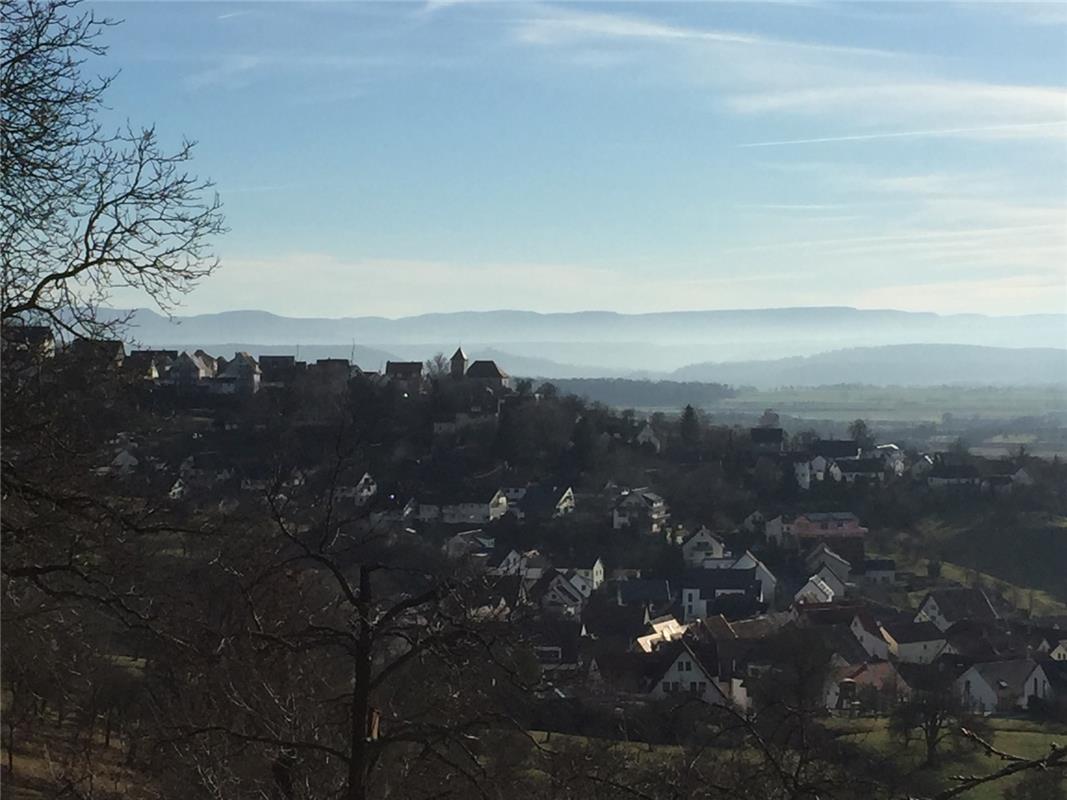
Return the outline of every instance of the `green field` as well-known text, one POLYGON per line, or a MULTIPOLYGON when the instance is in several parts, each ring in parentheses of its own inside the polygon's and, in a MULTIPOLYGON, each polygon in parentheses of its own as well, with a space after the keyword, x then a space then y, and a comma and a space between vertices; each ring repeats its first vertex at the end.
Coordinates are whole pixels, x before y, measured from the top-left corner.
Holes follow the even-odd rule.
MULTIPOLYGON (((925 780, 934 780, 942 786, 950 786, 954 775, 984 775, 1002 768, 1006 764, 1001 759, 987 755, 976 747, 957 759, 948 760, 932 774, 922 774, 922 745, 915 740, 907 750, 889 736, 886 719, 863 719, 859 720, 834 720, 829 726, 846 733, 846 737, 863 747, 881 755, 892 757, 908 775, 913 771, 925 780)), ((1067 727, 1041 724, 1025 720, 996 719, 988 721, 993 729, 992 744, 1003 751, 1026 758, 1038 758, 1048 753, 1051 745, 1064 746, 1067 742, 1067 727)), ((1006 789, 1016 784, 1021 778, 1010 776, 978 787, 959 795, 967 800, 999 800, 1006 789)))
POLYGON ((773 408, 780 413, 816 420, 849 420, 857 418, 888 421, 937 422, 947 413, 957 416, 1002 419, 1053 414, 1067 414, 1067 386, 1058 385, 1027 387, 970 387, 950 386, 928 387, 888 387, 843 385, 743 391, 736 397, 722 400, 712 410, 760 414, 765 408, 773 408))

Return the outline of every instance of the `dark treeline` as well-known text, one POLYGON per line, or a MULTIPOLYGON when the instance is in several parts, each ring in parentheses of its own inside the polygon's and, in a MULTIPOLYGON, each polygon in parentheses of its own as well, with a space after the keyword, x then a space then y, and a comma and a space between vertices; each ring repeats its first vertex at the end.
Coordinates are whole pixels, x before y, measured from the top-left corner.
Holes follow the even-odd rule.
POLYGON ((570 394, 615 407, 664 408, 676 409, 689 405, 700 407, 710 406, 723 399, 735 397, 738 391, 725 384, 693 382, 658 381, 612 378, 574 378, 570 379, 552 379, 552 384, 565 394, 570 394))

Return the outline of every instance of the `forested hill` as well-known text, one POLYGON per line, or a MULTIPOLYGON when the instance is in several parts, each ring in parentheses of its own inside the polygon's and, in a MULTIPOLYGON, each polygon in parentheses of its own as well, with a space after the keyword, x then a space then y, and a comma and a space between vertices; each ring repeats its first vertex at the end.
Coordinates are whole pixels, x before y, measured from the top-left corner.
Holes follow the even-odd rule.
POLYGON ((679 381, 707 381, 764 388, 783 386, 811 386, 845 384, 920 386, 955 384, 988 385, 1029 385, 1067 382, 1067 349, 1049 348, 999 348, 964 345, 920 344, 844 349, 809 356, 760 361, 698 363, 675 370, 670 377, 679 381))

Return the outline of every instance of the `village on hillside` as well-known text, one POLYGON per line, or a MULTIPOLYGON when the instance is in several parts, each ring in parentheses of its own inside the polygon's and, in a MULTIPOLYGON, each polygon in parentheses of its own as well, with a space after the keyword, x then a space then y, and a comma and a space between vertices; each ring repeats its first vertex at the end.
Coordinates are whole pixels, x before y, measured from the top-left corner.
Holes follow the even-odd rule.
POLYGON ((651 700, 683 692, 743 710, 751 707, 754 684, 787 668, 777 641, 797 635, 828 656, 823 703, 836 715, 883 711, 912 692, 937 685, 977 713, 1017 713, 1067 704, 1067 618, 1044 618, 979 581, 966 586, 942 576, 935 558, 921 571, 906 568, 874 543, 887 541, 859 513, 869 493, 887 493, 921 502, 1036 504, 1055 481, 1050 466, 1035 459, 989 461, 958 451, 922 454, 877 438, 858 421, 853 440, 788 434, 769 411, 758 428, 717 428, 688 407, 677 419, 611 411, 510 376, 492 361, 469 362, 463 350, 426 362, 389 362, 382 373, 366 373, 340 359, 304 364, 289 356, 213 356, 206 353, 126 349, 121 342, 77 342, 57 350, 46 329, 25 329, 5 338, 4 364, 26 382, 113 381, 133 409, 130 429, 101 444, 93 477, 101 492, 164 497, 187 513, 251 514, 272 498, 325 492, 331 503, 348 506, 368 530, 398 530, 436 543, 446 557, 485 576, 484 613, 520 615, 542 669, 560 695, 612 703, 651 700), (327 444, 348 412, 348 458, 332 463, 327 444))

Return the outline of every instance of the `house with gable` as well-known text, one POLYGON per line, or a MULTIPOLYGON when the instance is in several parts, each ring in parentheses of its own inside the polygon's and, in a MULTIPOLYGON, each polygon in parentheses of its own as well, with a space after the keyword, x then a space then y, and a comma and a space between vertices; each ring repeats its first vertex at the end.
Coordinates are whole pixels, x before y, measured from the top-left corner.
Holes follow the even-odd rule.
POLYGON ((652 448, 657 455, 662 449, 662 440, 655 432, 650 422, 646 421, 634 439, 634 443, 640 446, 647 446, 652 448))
POLYGON ((794 595, 794 603, 800 605, 811 604, 828 603, 833 602, 836 596, 832 588, 823 580, 817 576, 812 576, 808 580, 794 595))
POLYGON ((216 360, 214 380, 210 383, 212 391, 223 394, 240 394, 244 395, 256 393, 260 387, 262 373, 257 361, 248 352, 237 352, 232 360, 226 362, 224 367, 220 367, 216 360))
POLYGON ((925 475, 928 488, 940 490, 954 489, 959 490, 980 488, 982 481, 981 475, 977 467, 970 463, 951 463, 939 458, 925 475))
POLYGON ((492 360, 475 360, 468 368, 463 379, 476 382, 499 389, 508 389, 510 385, 510 376, 505 372, 492 360))
POLYGON ((845 580, 840 577, 828 563, 823 563, 812 577, 822 580, 833 592, 833 597, 840 599, 846 595, 847 589, 847 584, 845 580))
POLYGON ((759 453, 779 453, 784 450, 785 438, 783 429, 779 427, 758 427, 750 429, 750 441, 753 451, 759 453))
MULTIPOLYGON (((554 519, 566 516, 574 512, 576 508, 575 494, 570 486, 565 486, 542 484, 531 484, 524 488, 514 505, 508 496, 509 509, 521 521, 554 519)), ((507 496, 510 490, 500 489, 507 496)), ((511 488, 510 493, 514 494, 515 490, 511 488)))
POLYGON ((851 631, 864 650, 873 658, 884 660, 889 660, 889 645, 885 638, 882 627, 867 609, 860 609, 855 614, 850 624, 851 631))
POLYGON ((334 495, 337 499, 350 500, 358 506, 363 506, 369 503, 377 493, 378 487, 377 483, 370 473, 357 471, 340 475, 334 490, 334 495))
POLYGON ((824 567, 829 567, 833 572, 843 583, 848 582, 851 576, 852 563, 840 555, 824 542, 820 542, 805 558, 805 564, 810 571, 817 572, 824 567))
POLYGON ((762 597, 764 602, 773 603, 777 593, 778 579, 769 568, 748 550, 734 561, 732 569, 754 569, 756 576, 761 585, 762 597))
POLYGON ((587 598, 564 574, 554 569, 549 569, 526 591, 531 601, 539 604, 545 611, 568 617, 580 617, 587 598))
POLYGON ((1010 712, 1028 709, 1032 698, 1048 699, 1052 696, 1049 678, 1042 665, 1028 658, 977 663, 972 665, 956 679, 955 686, 959 697, 965 708, 977 713, 996 712, 1010 712))
POLYGON ((916 664, 930 664, 944 653, 952 653, 943 632, 930 622, 887 622, 881 626, 884 639, 887 643, 891 657, 897 661, 916 664))
POLYGON ((722 559, 726 554, 724 543, 704 525, 684 540, 681 546, 684 562, 690 566, 702 566, 705 560, 709 558, 722 559))
POLYGON ((598 557, 592 564, 586 567, 576 567, 566 571, 572 572, 577 576, 587 582, 591 588, 591 591, 596 591, 604 583, 605 577, 605 570, 603 561, 598 557))
POLYGON ((763 601, 762 587, 757 577, 755 568, 743 569, 691 569, 686 571, 680 580, 683 621, 688 622, 719 613, 737 617, 752 616, 760 612, 763 601))
POLYGON ((861 457, 861 448, 858 442, 854 440, 819 440, 812 442, 810 449, 813 456, 811 462, 812 473, 816 481, 823 481, 828 479, 837 481, 841 479, 841 473, 837 463, 856 459, 861 457))
POLYGON ((925 596, 918 609, 914 618, 916 622, 931 622, 940 630, 944 632, 957 623, 965 621, 987 621, 999 619, 999 615, 990 602, 988 597, 982 589, 960 587, 947 589, 932 590, 925 596))
POLYGON ((650 673, 649 695, 656 698, 665 698, 679 694, 688 694, 714 705, 729 706, 732 702, 728 692, 724 692, 720 685, 719 666, 714 646, 682 639, 663 644, 653 655, 660 667, 650 673))
POLYGON ((880 484, 886 482, 886 468, 881 458, 862 458, 851 460, 844 460, 835 462, 840 471, 840 480, 847 484, 863 483, 870 484, 880 484))
POLYGON ((621 497, 616 503, 612 511, 612 523, 614 531, 629 528, 655 534, 663 532, 666 528, 669 518, 669 511, 666 503, 661 496, 647 489, 634 489, 621 497))

